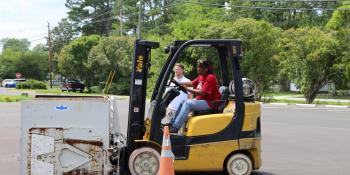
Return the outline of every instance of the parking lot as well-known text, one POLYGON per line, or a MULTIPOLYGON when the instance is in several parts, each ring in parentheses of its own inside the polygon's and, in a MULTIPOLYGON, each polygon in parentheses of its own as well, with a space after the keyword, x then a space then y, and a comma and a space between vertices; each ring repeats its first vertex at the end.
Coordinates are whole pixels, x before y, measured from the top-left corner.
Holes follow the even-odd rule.
MULTIPOLYGON (((280 106, 263 104, 262 111, 262 135, 263 139, 262 148, 263 167, 259 170, 254 172, 255 175, 290 175, 296 175, 305 174, 309 175, 350 174, 350 168, 348 164, 350 161, 350 153, 347 151, 350 143, 350 108, 341 109, 335 108, 318 107, 280 106)), ((1 174, 19 174, 19 163, 20 157, 19 152, 20 148, 19 144, 20 130, 20 103, 0 103, 0 168, 1 174)), ((120 100, 118 103, 118 110, 121 123, 121 129, 125 132, 126 128, 128 104, 128 100, 120 100)))

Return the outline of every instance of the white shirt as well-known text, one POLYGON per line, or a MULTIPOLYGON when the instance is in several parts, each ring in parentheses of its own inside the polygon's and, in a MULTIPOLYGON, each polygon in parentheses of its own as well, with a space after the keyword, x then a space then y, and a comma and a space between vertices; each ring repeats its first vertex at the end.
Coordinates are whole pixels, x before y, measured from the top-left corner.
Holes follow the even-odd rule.
MULTIPOLYGON (((173 110, 177 110, 177 109, 181 102, 183 102, 183 101, 188 99, 188 94, 187 94, 180 90, 180 94, 175 98, 172 101, 168 106, 168 108, 169 108, 173 110)), ((180 83, 189 82, 190 80, 183 76, 179 79, 176 77, 174 77, 174 81, 175 80, 180 83)), ((172 84, 171 82, 170 86, 174 86, 173 82, 172 84)))

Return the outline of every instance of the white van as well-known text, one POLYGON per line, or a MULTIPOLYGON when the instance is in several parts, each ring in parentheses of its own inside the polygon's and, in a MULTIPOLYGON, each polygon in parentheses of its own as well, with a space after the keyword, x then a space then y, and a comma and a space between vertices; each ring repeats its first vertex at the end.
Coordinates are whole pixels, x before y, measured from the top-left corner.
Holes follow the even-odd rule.
POLYGON ((10 87, 14 85, 15 84, 14 79, 4 79, 2 82, 1 86, 4 87, 10 87))
POLYGON ((13 87, 11 88, 15 88, 17 83, 27 81, 24 79, 7 79, 3 80, 3 81, 1 85, 4 87, 9 88, 13 87))

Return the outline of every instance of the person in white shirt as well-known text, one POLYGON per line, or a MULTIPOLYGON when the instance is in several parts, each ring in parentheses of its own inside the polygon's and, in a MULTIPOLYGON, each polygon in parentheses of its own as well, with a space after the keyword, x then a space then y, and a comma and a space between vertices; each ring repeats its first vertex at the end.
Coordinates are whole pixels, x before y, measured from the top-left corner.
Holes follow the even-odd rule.
MULTIPOLYGON (((182 91, 180 91, 180 94, 175 98, 172 101, 168 106, 166 110, 166 114, 164 118, 162 119, 161 123, 164 125, 168 125, 171 121, 171 119, 175 117, 176 109, 177 111, 178 107, 181 103, 189 98, 190 98, 193 96, 189 93, 187 94, 182 91)), ((190 80, 184 76, 184 67, 182 64, 178 63, 176 63, 174 67, 174 71, 175 75, 174 80, 180 83, 188 82, 192 81, 190 80)), ((173 82, 172 84, 171 82, 170 86, 174 86, 173 82)))

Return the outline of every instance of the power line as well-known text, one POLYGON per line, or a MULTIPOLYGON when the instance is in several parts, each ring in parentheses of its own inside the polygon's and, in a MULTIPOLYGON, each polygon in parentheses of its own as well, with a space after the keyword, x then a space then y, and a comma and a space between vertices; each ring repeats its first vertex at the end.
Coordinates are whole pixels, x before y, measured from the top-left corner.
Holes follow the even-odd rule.
POLYGON ((31 40, 28 42, 40 41, 38 40, 47 39, 44 37, 36 39, 33 40, 31 40))
MULTIPOLYGON (((106 12, 111 12, 112 8, 111 7, 107 7, 103 9, 98 11, 98 12, 95 13, 89 16, 83 18, 85 19, 89 19, 90 18, 91 20, 103 15, 104 14, 108 13, 106 12)), ((84 21, 79 22, 77 23, 78 25, 81 24, 85 24, 84 21)))
POLYGON ((85 25, 97 23, 102 22, 113 20, 117 20, 116 19, 115 17, 112 17, 103 19, 95 21, 94 21, 83 23, 85 25))
MULTIPOLYGON (((106 13, 111 11, 112 9, 111 7, 107 7, 85 18, 89 18, 93 19, 102 15, 106 13), (107 10, 109 11, 106 11, 107 10), (103 12, 104 11, 106 12, 103 12), (104 13, 101 13, 102 12, 104 13), (95 16, 96 15, 98 16, 95 16)), ((19 37, 22 38, 33 38, 44 35, 46 35, 49 33, 45 32, 47 33, 43 33, 39 34, 26 37, 19 37)), ((31 42, 43 39, 45 38, 40 38, 38 39, 31 40, 28 42, 31 42)))
POLYGON ((244 1, 255 2, 342 2, 339 0, 246 0, 244 1))
POLYGON ((47 33, 43 33, 39 34, 26 37, 24 37, 28 39, 29 38, 35 38, 43 35, 47 35, 49 33, 45 32, 47 33))
POLYGON ((335 11, 337 10, 346 11, 350 10, 349 8, 339 8, 335 9, 329 8, 289 8, 275 7, 257 6, 248 6, 230 5, 226 5, 209 3, 199 2, 194 2, 182 0, 176 0, 179 2, 187 3, 191 4, 195 4, 209 6, 223 7, 232 8, 237 8, 250 9, 254 9, 271 10, 292 10, 309 11, 321 10, 324 11, 335 11))
POLYGON ((98 11, 99 12, 96 12, 93 14, 85 18, 92 18, 92 19, 96 17, 99 17, 94 15, 100 15, 101 12, 105 13, 110 11, 111 10, 113 9, 111 7, 107 7, 103 9, 98 11), (102 12, 105 11, 107 12, 102 12), (107 10, 109 11, 106 11, 107 10))
MULTIPOLYGON (((104 12, 96 16, 93 17, 90 17, 91 19, 94 19, 103 15, 106 14, 107 12, 111 12, 112 8, 110 10, 104 12)), ((89 17, 88 18, 89 18, 89 17)))

